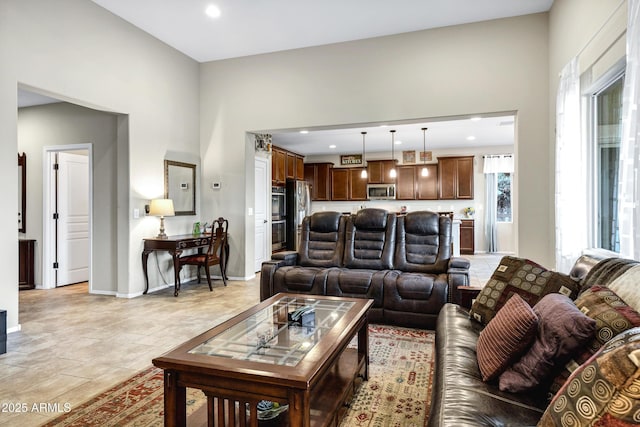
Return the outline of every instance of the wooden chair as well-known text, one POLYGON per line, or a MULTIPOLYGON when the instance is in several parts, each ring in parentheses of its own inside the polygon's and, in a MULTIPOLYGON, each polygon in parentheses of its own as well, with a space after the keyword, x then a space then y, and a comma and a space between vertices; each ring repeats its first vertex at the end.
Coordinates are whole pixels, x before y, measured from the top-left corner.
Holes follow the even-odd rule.
POLYGON ((226 256, 225 251, 228 226, 228 220, 221 217, 214 221, 212 232, 211 240, 206 252, 202 253, 194 254, 183 256, 178 259, 179 265, 178 269, 181 270, 184 265, 193 265, 197 266, 197 275, 198 283, 200 283, 200 268, 204 267, 207 280, 210 291, 212 291, 211 279, 209 270, 211 266, 219 265, 224 286, 227 286, 226 280, 225 269, 226 256))

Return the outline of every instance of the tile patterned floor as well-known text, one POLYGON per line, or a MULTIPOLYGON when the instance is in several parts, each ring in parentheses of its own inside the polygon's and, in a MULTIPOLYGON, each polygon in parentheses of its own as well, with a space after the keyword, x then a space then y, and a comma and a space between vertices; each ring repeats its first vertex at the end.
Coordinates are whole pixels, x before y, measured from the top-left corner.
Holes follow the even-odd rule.
MULTIPOLYGON (((179 297, 175 298, 170 288, 137 298, 127 299, 87 294, 87 285, 75 285, 52 290, 32 290, 20 292, 20 319, 22 330, 8 335, 8 352, 0 357, 0 426, 37 426, 59 415, 55 403, 62 411, 65 403, 77 405, 150 365, 151 359, 257 303, 259 299, 259 278, 248 281, 230 281, 226 288, 217 280, 211 293, 205 283, 184 285, 179 297), (40 403, 50 404, 40 411, 40 403)), ((471 284, 483 286, 501 257, 493 255, 476 255, 467 257, 471 260, 471 284)))

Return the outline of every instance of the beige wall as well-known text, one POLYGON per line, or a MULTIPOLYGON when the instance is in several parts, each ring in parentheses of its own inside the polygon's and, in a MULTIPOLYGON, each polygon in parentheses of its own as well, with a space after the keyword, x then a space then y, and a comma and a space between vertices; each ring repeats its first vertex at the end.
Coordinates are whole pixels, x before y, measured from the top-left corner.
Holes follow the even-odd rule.
MULTIPOLYGON (((117 203, 113 220, 117 229, 117 273, 113 272, 115 283, 110 284, 122 296, 137 295, 144 289, 140 259, 143 238, 157 233, 158 218, 132 219, 132 208, 142 208, 147 200, 163 194, 163 160, 168 152, 187 153, 190 157, 199 158, 199 141, 198 134, 199 64, 87 0, 61 0, 54 2, 46 0, 3 0, 0 4, 0 118, 0 167, 4 179, 0 180, 0 191, 9 206, 15 203, 15 209, 5 209, 0 215, 0 235, 8 237, 0 241, 0 266, 5 278, 0 284, 0 305, 8 311, 8 327, 14 331, 18 326, 17 247, 18 233, 14 226, 17 209, 17 89, 19 84, 29 88, 34 88, 81 105, 122 114, 117 121, 117 167, 113 172, 117 178, 117 203)), ((194 217, 177 217, 166 220, 168 233, 189 232, 194 217)), ((160 267, 168 267, 167 259, 160 258, 160 267)), ((154 273, 152 284, 162 280, 154 273)))
POLYGON ((208 191, 203 196, 204 210, 211 216, 220 213, 229 216, 233 238, 232 251, 241 256, 229 266, 237 275, 249 275, 253 270, 253 221, 246 213, 253 205, 253 148, 245 142, 245 131, 319 126, 495 112, 516 112, 516 146, 518 199, 516 214, 519 221, 519 254, 551 266, 553 261, 550 216, 549 150, 547 13, 527 16, 331 45, 208 63, 201 66, 201 144, 205 183, 221 176, 223 187, 219 192, 208 191), (236 198, 246 190, 245 199, 236 198))
POLYGON ((116 169, 117 147, 117 117, 112 114, 81 107, 67 103, 58 103, 34 107, 22 108, 18 111, 18 151, 27 153, 27 229, 25 234, 19 236, 37 240, 36 261, 36 285, 42 285, 43 213, 43 148, 49 146, 84 144, 90 143, 93 147, 93 205, 92 280, 91 287, 94 291, 116 293, 117 249, 116 207, 117 179, 116 169))

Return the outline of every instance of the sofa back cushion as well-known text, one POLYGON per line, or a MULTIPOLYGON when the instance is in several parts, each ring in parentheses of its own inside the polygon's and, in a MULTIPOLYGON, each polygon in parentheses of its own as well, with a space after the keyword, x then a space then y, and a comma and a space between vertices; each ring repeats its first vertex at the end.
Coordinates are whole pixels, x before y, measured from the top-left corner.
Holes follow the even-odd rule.
POLYGON ((435 212, 423 211, 417 211, 398 218, 394 264, 394 268, 408 272, 435 273, 446 272, 451 254, 451 218, 447 216, 441 216, 435 212))
POLYGON ((344 243, 345 221, 344 216, 338 212, 325 211, 312 214, 303 220, 301 230, 301 241, 299 251, 299 264, 308 267, 340 267, 342 261, 344 250, 344 243))
POLYGON ((396 216, 382 209, 368 208, 360 210, 357 214, 349 216, 346 222, 344 257, 344 266, 348 268, 383 269, 391 269, 393 265, 393 253, 395 244, 396 228, 396 216))

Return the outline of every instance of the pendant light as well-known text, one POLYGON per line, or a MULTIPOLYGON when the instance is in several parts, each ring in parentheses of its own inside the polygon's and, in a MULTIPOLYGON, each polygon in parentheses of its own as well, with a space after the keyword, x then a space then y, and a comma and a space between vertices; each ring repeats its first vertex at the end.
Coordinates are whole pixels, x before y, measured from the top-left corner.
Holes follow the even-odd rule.
POLYGON ((361 132, 362 136, 362 160, 363 168, 361 172, 361 178, 366 179, 367 179, 368 176, 366 163, 365 156, 365 135, 368 133, 364 131, 361 132))
POLYGON ((426 177, 430 174, 426 165, 426 130, 429 128, 422 128, 423 134, 423 167, 421 171, 421 175, 422 177, 426 177))
POLYGON ((396 178, 397 172, 396 174, 395 163, 395 154, 394 147, 395 143, 394 138, 395 130, 390 130, 391 135, 392 155, 392 160, 394 163, 391 170, 390 171, 389 176, 392 178, 396 178))

